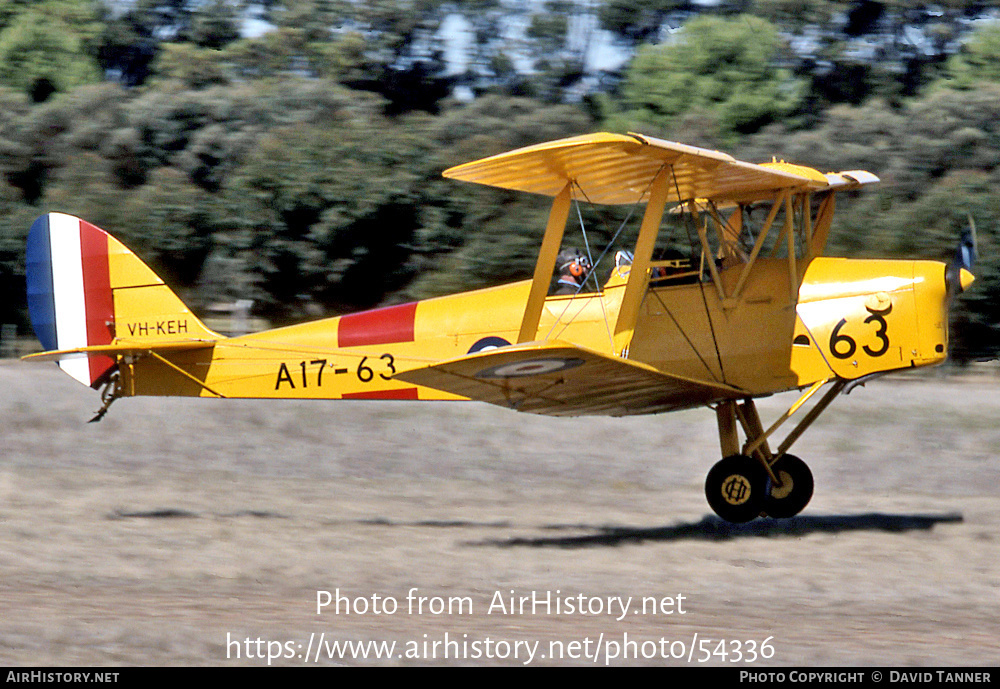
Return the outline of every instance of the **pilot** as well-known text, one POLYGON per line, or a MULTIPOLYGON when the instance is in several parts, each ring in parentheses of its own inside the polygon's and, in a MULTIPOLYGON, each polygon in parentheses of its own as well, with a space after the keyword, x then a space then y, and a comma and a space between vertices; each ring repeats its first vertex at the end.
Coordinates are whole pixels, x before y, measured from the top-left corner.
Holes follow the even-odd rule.
POLYGON ((592 267, 589 258, 578 249, 568 249, 560 252, 557 258, 557 280, 554 295, 572 295, 578 293, 585 282, 592 267))

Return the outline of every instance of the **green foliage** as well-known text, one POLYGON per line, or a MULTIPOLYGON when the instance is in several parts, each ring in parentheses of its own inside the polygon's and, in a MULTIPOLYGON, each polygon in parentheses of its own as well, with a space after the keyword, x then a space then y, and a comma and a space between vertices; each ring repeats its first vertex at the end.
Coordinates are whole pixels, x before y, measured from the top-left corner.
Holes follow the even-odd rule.
POLYGON ((443 42, 439 29, 446 15, 456 9, 452 4, 441 0, 381 0, 361 3, 342 0, 310 0, 303 2, 274 1, 265 6, 264 17, 278 27, 278 37, 265 35, 243 41, 233 52, 237 66, 244 74, 273 75, 279 72, 335 79, 352 88, 380 93, 387 100, 386 111, 397 114, 416 110, 435 111, 447 92, 448 78, 444 75, 443 42))
POLYGON ((137 0, 119 17, 122 23, 132 27, 139 35, 156 36, 172 42, 189 42, 200 47, 219 49, 238 38, 242 0, 137 0))
POLYGON ((447 167, 531 144, 591 131, 593 124, 581 110, 568 106, 552 106, 530 99, 492 95, 483 97, 468 105, 448 110, 435 119, 429 133, 438 152, 432 164, 436 191, 445 201, 437 206, 445 221, 434 231, 420 234, 425 251, 417 278, 404 292, 405 298, 422 298, 498 284, 531 276, 550 204, 547 198, 527 196, 469 184, 458 184, 440 179, 437 175, 447 167))
POLYGON ((49 19, 57 21, 68 27, 81 38, 87 51, 91 52, 96 44, 101 28, 101 17, 104 11, 100 0, 0 0, 0 30, 7 28, 18 21, 25 14, 31 12, 38 13, 49 19))
POLYGON ((971 89, 981 82, 1000 83, 1000 21, 978 28, 964 45, 961 52, 949 58, 942 81, 949 87, 957 89, 971 89))
POLYGON ((39 213, 33 208, 21 202, 19 191, 0 180, 0 291, 5 297, 0 304, 0 324, 17 324, 20 332, 29 332, 26 310, 26 294, 24 274, 24 256, 26 239, 29 227, 39 213))
POLYGON ((469 106, 451 110, 437 118, 422 117, 388 120, 374 113, 347 114, 334 128, 324 125, 298 125, 273 129, 249 154, 244 164, 233 173, 224 189, 231 218, 240 218, 245 231, 240 250, 263 280, 258 298, 273 317, 285 318, 319 310, 343 311, 501 282, 530 275, 548 204, 444 180, 439 175, 446 167, 494 152, 586 130, 586 120, 575 108, 549 108, 530 101, 490 97, 469 106))
POLYGON ((162 46, 153 68, 158 78, 177 81, 186 87, 197 89, 215 85, 226 84, 229 80, 221 60, 221 51, 211 48, 204 48, 188 43, 169 43, 162 46))
MULTIPOLYGON (((100 36, 99 56, 102 67, 115 75, 120 82, 130 86, 142 85, 157 69, 163 69, 169 76, 178 77, 178 60, 198 53, 196 49, 221 50, 238 39, 242 11, 246 5, 242 0, 138 0, 125 6, 124 11, 109 13, 100 36), (154 66, 162 48, 181 44, 191 48, 160 61, 159 66, 154 66)), ((195 76, 198 71, 194 65, 188 64, 180 71, 189 75, 192 82, 204 82, 204 76, 195 76)), ((217 83, 220 79, 212 78, 210 83, 217 83)), ((209 69, 218 69, 213 63, 209 69)), ((202 51, 201 56, 211 55, 202 51)))
POLYGON ((418 180, 427 151, 393 124, 346 120, 335 130, 327 126, 303 125, 275 130, 260 141, 226 187, 230 206, 248 227, 246 249, 256 264, 254 268, 262 274, 271 311, 302 308, 311 301, 327 305, 372 306, 407 281, 406 261, 425 201, 418 180))
POLYGON ((46 197, 46 207, 84 217, 99 227, 109 228, 120 240, 141 256, 166 280, 179 287, 191 286, 198 277, 202 266, 213 245, 213 232, 224 228, 224 214, 218 200, 193 184, 183 172, 170 167, 159 168, 152 172, 145 185, 131 190, 122 190, 97 156, 89 154, 74 160, 51 184, 46 197))
POLYGON ((839 106, 828 111, 822 124, 812 131, 792 131, 779 126, 762 133, 736 154, 747 160, 767 160, 774 152, 789 160, 805 162, 823 170, 868 169, 883 180, 876 188, 838 201, 839 209, 827 248, 828 254, 867 257, 925 258, 949 261, 971 214, 980 233, 979 261, 974 271, 976 280, 969 292, 958 298, 953 309, 954 340, 953 356, 961 360, 1000 353, 1000 262, 995 248, 999 231, 995 210, 1000 204, 1000 84, 981 83, 975 90, 938 89, 898 110, 876 100, 859 107, 839 106))
POLYGON ((667 44, 642 47, 627 71, 617 112, 609 118, 609 124, 616 129, 649 129, 671 131, 688 115, 711 122, 718 136, 725 140, 732 140, 738 135, 752 132, 795 111, 801 100, 801 84, 775 65, 786 47, 774 26, 761 19, 744 15, 731 19, 707 16, 692 19, 667 44))
POLYGON ((240 37, 239 25, 241 20, 239 2, 228 2, 224 0, 212 0, 211 2, 199 4, 197 11, 193 12, 190 21, 190 41, 197 46, 210 49, 220 50, 240 37))
POLYGON ((805 126, 813 126, 822 110, 836 103, 861 104, 869 98, 884 98, 897 107, 918 94, 938 76, 942 64, 967 30, 969 18, 986 10, 982 3, 965 3, 955 0, 931 5, 925 2, 853 2, 845 0, 755 0, 744 10, 775 23, 798 49, 788 65, 799 76, 809 82, 802 119, 805 126))
POLYGON ((809 24, 822 26, 829 25, 834 19, 837 13, 844 12, 849 9, 852 3, 834 0, 753 0, 751 12, 755 15, 785 27, 799 29, 809 24))
POLYGON ((82 1, 52 0, 48 2, 21 6, 21 11, 13 11, 8 2, 7 23, 0 33, 0 84, 32 94, 35 100, 45 100, 53 91, 64 92, 82 84, 95 82, 100 79, 98 64, 88 49, 95 33, 96 19, 95 4, 82 1))
MULTIPOLYGON (((270 1, 254 5, 277 29, 257 37, 238 39, 236 18, 243 0, 139 0, 112 15, 90 0, 0 0, 0 120, 0 288, 9 295, 2 321, 23 323, 23 238, 33 218, 52 209, 78 214, 120 236, 198 308, 216 300, 254 298, 256 311, 278 322, 492 285, 531 276, 549 200, 443 180, 439 173, 449 166, 503 151, 598 128, 584 109, 558 104, 579 77, 582 50, 570 34, 590 6, 562 0, 531 6, 523 39, 514 45, 501 39, 507 8, 495 0, 270 1), (466 105, 445 99, 451 76, 443 75, 441 21, 455 11, 471 26, 468 81, 480 96, 466 105), (34 103, 32 80, 53 80, 54 96, 34 103), (102 67, 132 88, 98 83, 102 67), (517 71, 527 61, 536 67, 530 76, 517 71), (423 109, 432 114, 386 116, 423 109)), ((847 40, 830 27, 833 18, 854 10, 851 3, 828 0, 758 0, 741 4, 778 23, 784 36, 818 23, 827 27, 816 53, 834 70, 821 79, 790 57, 775 25, 751 16, 695 18, 663 45, 644 47, 628 68, 618 94, 597 94, 587 102, 609 128, 636 129, 690 143, 725 148, 741 159, 768 161, 772 155, 825 169, 868 169, 883 178, 876 190, 842 198, 828 249, 834 255, 949 258, 971 212, 979 229, 980 259, 973 288, 956 301, 954 344, 960 358, 1000 352, 1000 271, 994 210, 1000 203, 1000 93, 995 27, 980 29, 944 70, 948 77, 920 96, 884 65, 850 62, 847 40)), ((600 3, 600 21, 628 43, 657 37, 664 18, 689 4, 664 0, 600 3)), ((592 239, 599 245, 617 229, 620 213, 582 207, 592 239)))
POLYGON ((995 212, 1000 205, 1000 169, 988 174, 982 171, 958 170, 946 175, 912 203, 902 205, 893 216, 894 220, 911 232, 894 232, 891 252, 896 255, 919 257, 950 261, 962 231, 968 228, 970 216, 976 225, 978 249, 978 257, 973 270, 976 280, 968 291, 958 297, 952 311, 952 340, 950 351, 952 358, 962 361, 996 355, 1000 348, 1000 226, 995 212))
POLYGON ((363 79, 368 68, 365 56, 365 43, 360 34, 349 32, 322 40, 310 40, 308 32, 300 28, 280 27, 274 30, 252 38, 243 39, 228 46, 222 57, 238 77, 250 79, 281 78, 306 72, 311 76, 349 82, 363 79))
POLYGON ((598 14, 602 27, 623 37, 633 40, 642 40, 657 35, 667 13, 685 6, 687 3, 680 0, 607 0, 599 6, 598 14))
POLYGON ((963 169, 993 170, 1000 162, 1000 84, 983 84, 981 88, 971 91, 940 89, 922 98, 910 102, 901 110, 880 101, 871 101, 859 107, 837 106, 827 111, 821 124, 811 131, 797 131, 786 126, 773 127, 747 142, 738 153, 750 160, 766 160, 776 153, 789 160, 802 161, 823 170, 862 168, 877 173, 883 181, 879 189, 891 189, 895 197, 911 200, 921 196, 937 180, 952 170, 963 169))

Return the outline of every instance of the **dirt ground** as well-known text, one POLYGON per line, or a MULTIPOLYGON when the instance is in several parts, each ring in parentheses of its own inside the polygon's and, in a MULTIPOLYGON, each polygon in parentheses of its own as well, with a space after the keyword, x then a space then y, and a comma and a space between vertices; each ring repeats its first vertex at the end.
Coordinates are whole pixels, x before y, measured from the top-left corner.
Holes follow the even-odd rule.
MULTIPOLYGON (((471 403, 345 402, 280 403, 186 399, 128 399, 117 402, 101 424, 85 424, 99 405, 97 395, 48 365, 0 362, 0 611, 0 665, 513 665, 947 666, 996 665, 1000 659, 1000 378, 957 380, 933 375, 876 381, 838 400, 794 448, 814 469, 817 495, 799 517, 729 526, 711 516, 703 495, 704 476, 719 454, 714 415, 708 409, 632 419, 546 419, 471 403)), ((759 402, 765 424, 781 413, 794 398, 779 396, 759 402)))

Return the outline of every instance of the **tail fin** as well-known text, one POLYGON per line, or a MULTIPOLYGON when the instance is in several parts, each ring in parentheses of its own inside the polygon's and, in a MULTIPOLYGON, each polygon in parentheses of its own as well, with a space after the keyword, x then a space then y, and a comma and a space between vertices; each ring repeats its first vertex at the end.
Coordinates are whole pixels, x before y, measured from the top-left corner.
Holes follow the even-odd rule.
POLYGON ((49 213, 33 222, 27 241, 26 270, 29 315, 36 334, 45 349, 61 351, 66 356, 56 356, 62 369, 76 380, 95 388, 107 380, 117 365, 112 355, 119 351, 133 351, 139 347, 155 350, 160 345, 176 348, 186 342, 199 343, 221 339, 219 335, 206 328, 152 270, 125 246, 102 230, 76 217, 59 213, 49 213))

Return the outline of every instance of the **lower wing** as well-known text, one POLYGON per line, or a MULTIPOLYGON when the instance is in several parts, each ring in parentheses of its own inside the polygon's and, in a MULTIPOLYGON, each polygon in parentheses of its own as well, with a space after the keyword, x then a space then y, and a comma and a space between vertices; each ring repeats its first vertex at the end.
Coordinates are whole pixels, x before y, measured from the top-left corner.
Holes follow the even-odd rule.
POLYGON ((658 413, 699 406, 725 399, 745 396, 739 389, 722 384, 708 383, 664 373, 650 366, 558 342, 522 344, 474 354, 424 367, 397 373, 394 378, 521 411, 554 416, 606 415, 619 416, 658 413))

